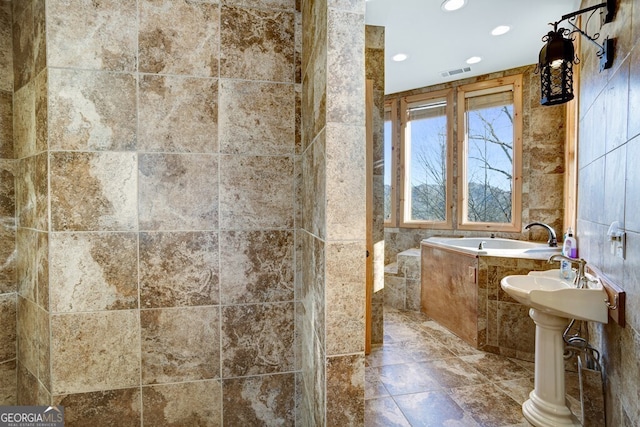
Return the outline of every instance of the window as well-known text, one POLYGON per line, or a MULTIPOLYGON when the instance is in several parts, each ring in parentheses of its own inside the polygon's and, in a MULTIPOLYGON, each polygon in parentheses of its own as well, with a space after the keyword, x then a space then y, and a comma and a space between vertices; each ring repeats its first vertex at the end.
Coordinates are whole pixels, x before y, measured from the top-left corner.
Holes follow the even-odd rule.
POLYGON ((408 227, 428 226, 432 228, 451 228, 450 202, 452 182, 451 169, 451 158, 453 91, 447 90, 403 98, 401 105, 403 133, 401 143, 401 168, 402 172, 401 187, 401 226, 408 227))
POLYGON ((516 75, 456 87, 449 89, 402 97, 388 100, 385 106, 384 179, 385 226, 390 227, 521 232, 522 185, 522 75, 516 75))
POLYGON ((391 226, 395 225, 395 199, 396 183, 395 175, 397 168, 395 154, 396 150, 394 148, 395 132, 397 120, 397 102, 394 100, 385 102, 384 123, 384 196, 384 222, 386 226, 391 226))
POLYGON ((522 126, 521 99, 521 75, 512 77, 462 86, 458 88, 458 172, 458 229, 478 230, 485 229, 508 231, 521 231, 521 130, 522 126))

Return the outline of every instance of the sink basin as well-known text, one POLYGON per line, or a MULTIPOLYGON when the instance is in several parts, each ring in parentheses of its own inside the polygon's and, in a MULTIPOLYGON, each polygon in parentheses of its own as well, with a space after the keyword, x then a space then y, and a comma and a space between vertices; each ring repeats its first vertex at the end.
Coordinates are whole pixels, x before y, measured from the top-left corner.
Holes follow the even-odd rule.
POLYGON ((608 309, 605 303, 606 293, 600 281, 590 282, 587 288, 578 289, 569 281, 564 280, 559 277, 559 269, 540 272, 532 272, 527 275, 515 275, 504 277, 501 281, 501 288, 513 298, 522 304, 551 315, 571 319, 594 321, 602 323, 608 323, 608 309))

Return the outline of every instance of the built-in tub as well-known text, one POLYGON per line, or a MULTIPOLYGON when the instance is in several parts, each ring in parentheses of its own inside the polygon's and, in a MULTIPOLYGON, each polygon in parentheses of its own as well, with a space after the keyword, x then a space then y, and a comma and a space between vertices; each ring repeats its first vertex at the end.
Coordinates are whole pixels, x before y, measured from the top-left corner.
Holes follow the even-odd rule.
POLYGON ((421 241, 421 311, 478 349, 528 360, 534 360, 535 327, 528 315, 528 308, 518 303, 500 288, 500 278, 513 274, 525 274, 533 270, 546 270, 558 267, 557 263, 549 264, 548 258, 560 250, 541 243, 489 237, 457 238, 434 237, 421 241), (485 242, 481 251, 480 242, 485 242))

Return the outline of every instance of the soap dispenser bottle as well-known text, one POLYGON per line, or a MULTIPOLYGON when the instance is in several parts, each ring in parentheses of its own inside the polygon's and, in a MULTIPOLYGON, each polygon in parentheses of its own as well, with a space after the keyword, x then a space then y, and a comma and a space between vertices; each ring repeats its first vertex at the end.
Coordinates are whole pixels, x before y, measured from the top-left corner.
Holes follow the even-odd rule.
MULTIPOLYGON (((562 250, 562 255, 572 258, 577 258, 577 242, 573 235, 573 230, 569 227, 565 235, 562 250)), ((563 260, 561 263, 560 274, 561 278, 567 280, 571 280, 574 274, 571 267, 571 263, 563 260)))

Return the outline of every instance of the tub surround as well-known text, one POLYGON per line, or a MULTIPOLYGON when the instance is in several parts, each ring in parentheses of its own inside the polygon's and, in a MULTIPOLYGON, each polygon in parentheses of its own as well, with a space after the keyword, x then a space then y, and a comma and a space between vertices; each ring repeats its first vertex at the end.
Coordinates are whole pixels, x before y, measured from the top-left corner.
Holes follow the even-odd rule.
POLYGON ((478 349, 510 357, 533 361, 535 354, 535 326, 528 316, 528 308, 520 304, 500 288, 501 277, 517 274, 526 274, 531 271, 557 268, 557 265, 548 263, 549 252, 545 250, 545 244, 534 244, 533 248, 541 249, 541 252, 524 253, 525 249, 518 255, 512 253, 482 254, 477 249, 442 245, 451 238, 434 238, 424 240, 421 245, 421 310, 426 314, 478 349))

